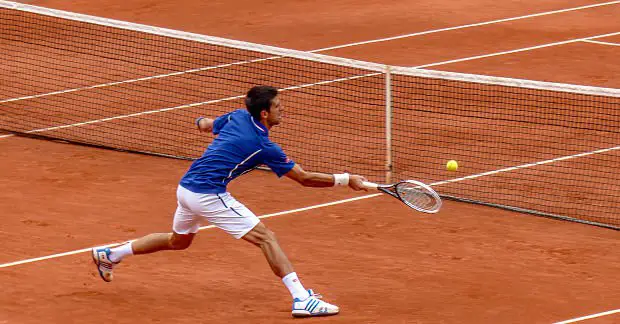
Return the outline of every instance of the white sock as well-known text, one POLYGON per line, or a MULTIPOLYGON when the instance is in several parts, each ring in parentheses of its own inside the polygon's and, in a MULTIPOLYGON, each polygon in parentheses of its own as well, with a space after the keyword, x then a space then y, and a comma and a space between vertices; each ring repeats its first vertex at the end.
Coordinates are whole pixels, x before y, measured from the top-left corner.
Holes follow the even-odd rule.
POLYGON ((110 249, 111 251, 109 258, 111 262, 117 263, 121 261, 124 257, 128 256, 133 255, 133 251, 131 245, 131 241, 120 246, 113 248, 110 249))
POLYGON ((299 298, 300 300, 304 300, 309 297, 309 293, 307 291, 303 286, 298 278, 296 272, 292 272, 281 279, 285 285, 289 290, 293 298, 299 298))

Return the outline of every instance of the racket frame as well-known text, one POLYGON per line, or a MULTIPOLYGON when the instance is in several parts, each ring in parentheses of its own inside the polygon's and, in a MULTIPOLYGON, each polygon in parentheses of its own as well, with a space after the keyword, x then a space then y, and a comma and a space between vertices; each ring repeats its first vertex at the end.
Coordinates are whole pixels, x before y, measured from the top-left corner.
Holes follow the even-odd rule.
POLYGON ((363 185, 370 189, 375 189, 387 194, 399 200, 405 204, 409 207, 415 210, 426 213, 436 213, 440 210, 442 203, 440 196, 428 185, 416 180, 404 180, 393 184, 380 184, 369 182, 363 182, 363 185), (400 195, 396 189, 398 185, 403 183, 409 183, 423 188, 433 196, 434 200, 437 201, 437 207, 433 210, 422 208, 410 203, 400 196, 400 195))

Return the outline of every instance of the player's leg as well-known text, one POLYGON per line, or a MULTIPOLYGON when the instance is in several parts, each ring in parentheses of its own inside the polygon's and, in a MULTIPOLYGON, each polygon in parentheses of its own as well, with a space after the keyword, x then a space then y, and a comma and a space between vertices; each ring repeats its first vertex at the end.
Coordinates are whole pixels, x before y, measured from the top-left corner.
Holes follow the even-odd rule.
POLYGON ((118 263, 127 256, 134 255, 148 254, 166 250, 182 250, 188 248, 191 244, 196 233, 180 234, 173 232, 171 233, 153 233, 133 241, 111 249, 110 258, 109 256, 111 262, 118 263))
MULTIPOLYGON (((170 233, 156 233, 150 234, 127 244, 131 249, 131 254, 135 255, 148 254, 164 250, 182 250, 188 248, 191 244, 196 233, 180 234, 174 232, 170 233)), ((112 249, 112 261, 117 262, 114 258, 115 249, 112 249)), ((119 253, 118 257, 122 258, 123 256, 119 253)))
MULTIPOLYGON (((270 230, 261 222, 242 237, 242 238, 260 248, 265 256, 272 270, 276 276, 283 278, 287 275, 294 272, 293 267, 288 258, 281 248, 274 233, 270 230)), ((307 292, 302 287, 300 296, 293 296, 296 297, 307 297, 307 292)))
POLYGON ((171 233, 153 233, 133 241, 128 242, 114 248, 104 247, 98 247, 92 249, 93 260, 97 266, 100 276, 104 281, 109 282, 113 280, 113 268, 117 265, 126 257, 133 255, 148 254, 164 250, 183 250, 190 246, 195 233, 185 234, 178 234, 173 232, 171 233))
POLYGON ((292 315, 296 317, 302 317, 328 315, 333 315, 338 314, 340 308, 319 299, 322 297, 311 290, 306 290, 301 283, 288 258, 280 246, 275 234, 261 222, 255 226, 246 234, 242 238, 256 246, 260 247, 275 275, 279 276, 292 295, 293 299, 292 315))
POLYGON ((182 195, 183 191, 177 190, 178 205, 174 216, 173 225, 173 232, 169 233, 153 233, 138 239, 113 248, 105 247, 92 248, 92 256, 101 277, 104 281, 109 282, 113 280, 113 268, 127 256, 152 253, 164 250, 182 250, 188 248, 191 244, 196 233, 198 232, 202 217, 195 215, 193 211, 186 205, 185 199, 182 195))
MULTIPOLYGON (((293 268, 289 260, 279 245, 274 233, 271 231, 257 218, 255 214, 235 199, 228 193, 216 195, 218 200, 219 208, 212 207, 211 212, 205 215, 209 222, 231 235, 237 239, 243 239, 261 248, 274 274, 282 278, 293 272, 293 268)), ((302 286, 301 289, 295 297, 307 298, 308 294, 302 286)))
POLYGON ((194 213, 185 203, 185 199, 178 196, 178 204, 173 221, 173 232, 169 233, 153 233, 138 239, 132 242, 129 242, 117 248, 111 249, 111 253, 110 257, 112 262, 120 262, 125 256, 134 255, 148 254, 164 250, 182 250, 188 248, 191 244, 199 228, 202 218, 194 213))

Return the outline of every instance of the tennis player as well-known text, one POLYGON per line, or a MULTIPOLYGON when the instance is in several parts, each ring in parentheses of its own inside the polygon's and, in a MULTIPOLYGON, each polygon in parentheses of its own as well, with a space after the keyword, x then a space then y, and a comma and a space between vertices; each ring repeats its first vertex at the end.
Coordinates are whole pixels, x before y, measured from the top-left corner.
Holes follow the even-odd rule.
POLYGON ((355 190, 368 190, 362 183, 366 179, 360 175, 338 174, 325 174, 305 171, 297 164, 289 159, 278 145, 268 139, 270 129, 282 121, 282 108, 277 89, 269 86, 256 86, 249 90, 245 99, 247 110, 239 109, 214 119, 199 117, 196 122, 199 132, 213 132, 216 137, 202 156, 194 162, 181 180, 177 190, 178 206, 175 213, 171 233, 154 233, 114 248, 102 247, 92 249, 92 256, 102 279, 109 283, 113 278, 113 270, 124 258, 132 255, 147 254, 165 250, 182 250, 189 247, 201 224, 205 220, 228 233, 237 239, 241 238, 261 248, 274 274, 280 277, 292 296, 292 316, 305 317, 338 314, 339 308, 320 299, 320 295, 304 288, 288 258, 281 248, 274 233, 261 222, 254 213, 226 192, 227 183, 262 164, 266 165, 280 177, 284 175, 305 186, 314 187, 347 186, 355 190))

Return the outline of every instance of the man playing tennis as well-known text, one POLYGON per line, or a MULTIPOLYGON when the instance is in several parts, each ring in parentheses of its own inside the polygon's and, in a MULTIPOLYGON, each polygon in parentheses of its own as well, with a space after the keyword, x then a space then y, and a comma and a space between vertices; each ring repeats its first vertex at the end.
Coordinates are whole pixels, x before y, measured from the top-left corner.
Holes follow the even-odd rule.
POLYGON ((325 174, 304 171, 300 166, 288 159, 280 147, 268 139, 269 130, 280 123, 282 110, 277 89, 269 86, 256 86, 248 91, 245 102, 247 110, 237 110, 214 119, 200 118, 195 122, 201 132, 212 132, 216 137, 202 156, 194 162, 181 180, 177 190, 178 206, 175 213, 171 233, 154 233, 114 248, 101 247, 92 249, 92 256, 102 279, 109 283, 113 278, 113 268, 124 258, 131 255, 147 254, 165 250, 182 250, 189 247, 203 220, 207 221, 237 238, 241 238, 261 248, 271 268, 289 290, 293 298, 292 313, 293 317, 303 317, 338 314, 339 308, 322 300, 310 289, 306 290, 301 283, 289 260, 281 248, 274 234, 248 209, 232 197, 225 189, 230 181, 262 164, 268 165, 279 177, 284 175, 307 187, 326 187, 340 185, 348 186, 355 190, 368 190, 362 183, 365 179, 361 176, 344 174, 325 174))

